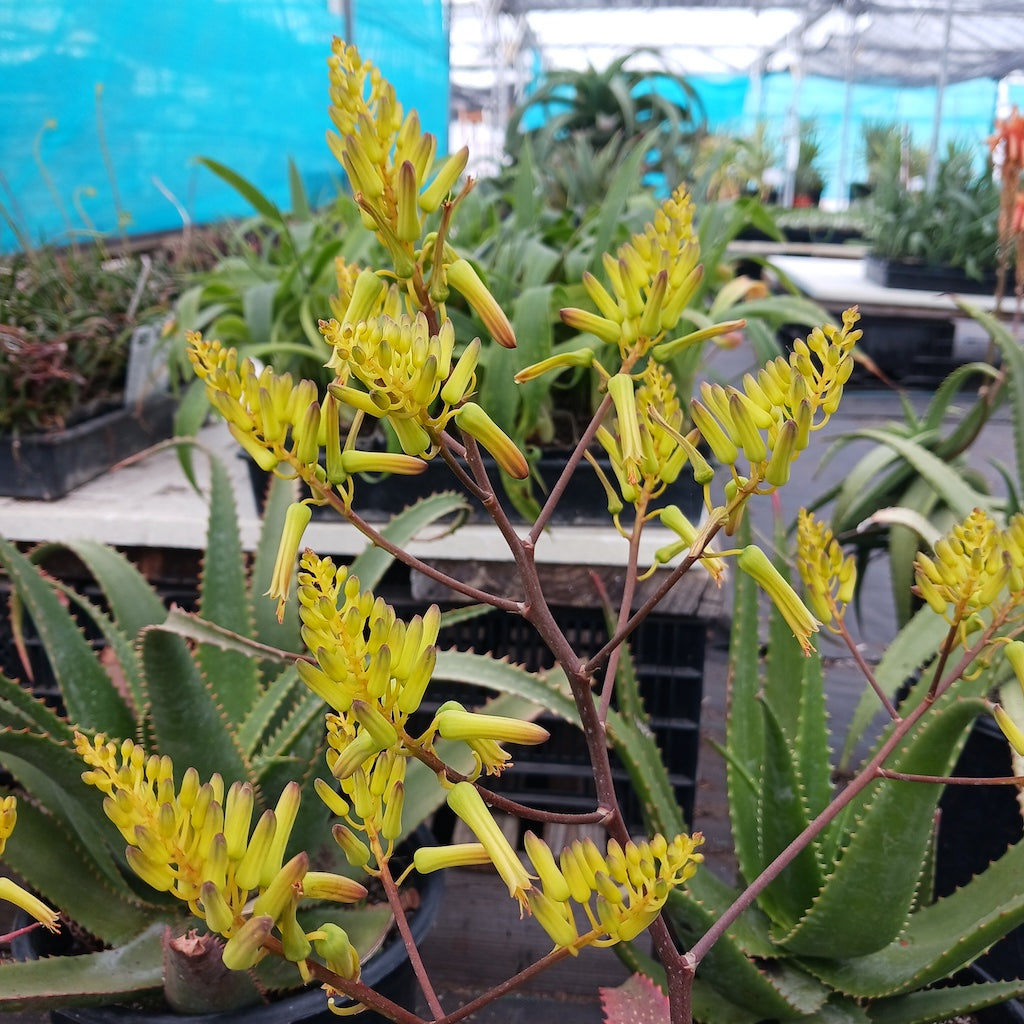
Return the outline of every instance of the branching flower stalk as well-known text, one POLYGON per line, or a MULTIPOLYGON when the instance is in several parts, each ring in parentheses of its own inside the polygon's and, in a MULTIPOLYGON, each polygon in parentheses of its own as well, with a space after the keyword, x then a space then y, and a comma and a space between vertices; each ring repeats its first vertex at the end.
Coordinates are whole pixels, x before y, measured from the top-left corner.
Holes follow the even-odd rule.
MULTIPOLYGON (((1024 681, 1024 647, 1009 647, 1024 619, 1024 518, 1003 529, 977 511, 918 563, 917 592, 950 625, 927 695, 905 714, 879 693, 894 726, 874 754, 685 952, 678 950, 661 911, 700 869, 700 833, 631 838, 616 795, 609 751, 612 695, 623 644, 688 571, 704 571, 720 582, 729 559, 766 594, 808 657, 822 623, 853 644, 841 621, 854 584, 854 565, 811 516, 801 515, 798 548, 804 598, 758 546, 715 547, 737 534, 747 505, 786 486, 791 466, 839 406, 859 335, 856 310, 816 330, 736 387, 704 383, 688 402, 678 394, 670 366, 678 352, 743 327, 736 321, 700 326, 687 309, 703 276, 689 195, 677 188, 640 233, 602 259, 603 277, 583 275, 589 307, 562 309, 564 323, 594 338, 593 347, 553 356, 516 373, 518 384, 568 368, 593 370, 605 395, 534 524, 522 534, 501 506, 484 453, 510 478, 524 479, 530 462, 479 403, 482 341, 457 337, 445 303, 458 291, 496 344, 515 347, 514 330, 476 268, 450 245, 449 229, 471 184, 458 185, 467 161, 464 151, 435 164, 436 142, 398 102, 389 83, 352 47, 336 41, 331 59, 331 147, 346 172, 366 227, 375 233, 392 261, 385 269, 339 265, 334 317, 320 322, 335 377, 325 394, 193 333, 188 354, 212 404, 244 451, 268 472, 300 480, 308 493, 288 514, 270 596, 282 609, 296 600, 308 654, 295 662, 302 681, 324 702, 327 751, 316 791, 334 817, 332 836, 349 863, 377 878, 388 895, 434 1022, 453 1023, 587 946, 615 946, 649 930, 666 979, 673 1024, 692 1021, 694 979, 703 959, 737 919, 865 789, 887 774, 886 762, 949 689, 985 660, 1006 655, 1024 681), (413 725, 434 671, 441 615, 436 605, 406 622, 344 567, 302 546, 311 505, 329 505, 372 543, 457 593, 523 618, 535 628, 567 680, 592 763, 596 809, 578 815, 539 811, 500 797, 485 784, 510 764, 509 745, 543 743, 547 732, 532 722, 469 711, 453 701, 440 705, 425 728, 413 725), (479 998, 445 1014, 406 925, 391 860, 402 830, 407 767, 414 759, 426 765, 476 842, 417 851, 420 873, 468 863, 491 864, 524 915, 533 916, 552 939, 552 952, 479 998), (435 458, 443 459, 487 511, 515 566, 518 594, 494 593, 466 584, 390 541, 358 513, 364 473, 418 474, 435 458), (537 563, 537 545, 573 473, 589 472, 591 441, 606 452, 613 472, 601 475, 611 523, 626 544, 626 584, 611 600, 617 608, 612 636, 594 656, 583 659, 555 619, 537 563), (523 860, 494 821, 495 808, 536 822, 600 822, 607 841, 578 840, 558 852, 529 832, 523 860), (685 474, 703 489, 705 515, 695 523, 665 500, 666 488, 685 474), (459 773, 440 756, 440 740, 465 745, 473 770, 459 773), (400 451, 362 448, 362 430, 385 424, 400 451), (642 535, 653 525, 667 538, 649 566, 640 565, 642 535), (660 583, 634 610, 637 583, 660 570, 660 583)), ((302 979, 322 982, 332 1008, 342 995, 406 1024, 421 1020, 361 984, 359 959, 342 929, 329 923, 305 932, 295 912, 305 898, 359 899, 362 885, 311 869, 304 852, 283 858, 297 806, 291 791, 253 827, 251 791, 188 771, 177 785, 172 766, 129 740, 79 735, 85 778, 105 794, 104 808, 130 847, 129 861, 143 880, 175 894, 225 940, 224 962, 243 970, 269 954, 291 961, 302 979)))

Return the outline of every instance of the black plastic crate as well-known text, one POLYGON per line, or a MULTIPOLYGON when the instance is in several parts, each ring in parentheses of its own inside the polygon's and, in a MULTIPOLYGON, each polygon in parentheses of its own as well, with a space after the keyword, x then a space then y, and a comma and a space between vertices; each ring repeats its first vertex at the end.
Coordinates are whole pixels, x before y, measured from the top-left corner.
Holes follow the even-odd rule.
MULTIPOLYGON (((656 613, 647 618, 629 641, 643 703, 650 716, 654 739, 668 767, 670 778, 685 819, 693 821, 707 623, 685 617, 656 613)), ((538 746, 511 746, 514 764, 497 779, 487 779, 488 787, 514 800, 546 810, 572 813, 593 810, 596 805, 596 789, 583 735, 579 727, 544 712, 537 721, 551 732, 550 740, 538 746)), ((534 671, 552 667, 553 658, 530 623, 496 610, 443 629, 439 640, 440 646, 488 652, 534 671)), ((596 654, 609 637, 603 615, 599 609, 556 607, 552 612, 580 656, 596 654)), ((412 729, 425 728, 434 710, 446 700, 457 699, 468 707, 480 704, 490 696, 488 689, 455 684, 432 683, 412 729)), ((629 783, 626 772, 613 753, 612 762, 617 791, 628 829, 637 835, 645 832, 641 807, 629 783)))

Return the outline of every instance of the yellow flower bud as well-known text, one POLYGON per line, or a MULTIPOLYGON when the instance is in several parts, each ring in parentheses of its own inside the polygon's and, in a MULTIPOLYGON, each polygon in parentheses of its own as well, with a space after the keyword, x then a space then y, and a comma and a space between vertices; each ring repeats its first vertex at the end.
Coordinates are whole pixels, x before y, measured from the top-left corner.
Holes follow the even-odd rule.
POLYGON ((622 328, 621 323, 579 308, 569 307, 560 310, 560 317, 567 326, 584 333, 592 334, 600 340, 609 344, 618 344, 622 336, 622 328))
POLYGON ((277 619, 283 622, 284 610, 289 594, 297 557, 304 533, 312 515, 311 507, 305 502, 291 503, 286 513, 285 521, 272 574, 270 587, 265 596, 278 599, 277 619))
POLYGON ((557 946, 568 950, 574 956, 579 955, 575 944, 579 936, 571 908, 566 902, 554 900, 541 890, 535 889, 528 894, 529 909, 537 921, 557 946))
POLYGON ((525 383, 536 379, 550 372, 562 370, 568 368, 589 367, 593 365, 594 359, 593 349, 588 348, 582 348, 552 356, 527 367, 515 374, 514 379, 516 383, 525 383))
POLYGON ((992 712, 999 727, 1017 754, 1024 757, 1024 732, 1016 724, 1000 704, 992 704, 992 712))
POLYGON ((747 545, 736 559, 738 567, 752 577, 769 596, 797 638, 805 654, 809 655, 812 649, 809 639, 811 635, 818 630, 819 623, 807 609, 797 594, 764 552, 755 545, 747 545))
POLYGON ((235 871, 235 879, 240 889, 249 890, 257 888, 263 875, 263 865, 270 853, 276 828, 276 816, 273 810, 267 809, 259 818, 235 871))
POLYGON ((464 259, 458 259, 446 268, 446 275, 448 283, 463 295, 471 307, 481 319, 494 340, 504 348, 515 348, 516 342, 513 328, 506 315, 490 292, 483 283, 470 263, 464 259))
POLYGON ((569 887, 556 862, 550 847, 533 832, 529 830, 524 834, 524 848, 538 876, 539 882, 545 893, 550 899, 560 902, 568 900, 571 895, 569 887))
POLYGON ((528 745, 545 742, 550 736, 549 731, 535 723, 508 717, 496 716, 453 709, 438 712, 435 718, 438 731, 443 738, 455 740, 484 739, 528 745))
POLYGON ((368 452, 351 449, 342 452, 341 461, 344 471, 350 475, 361 473, 390 473, 398 475, 418 475, 426 469, 426 461, 408 454, 385 452, 368 452))
POLYGON ((737 461, 739 453, 735 444, 722 428, 705 406, 695 399, 691 399, 690 408, 692 421, 719 461, 725 465, 733 465, 737 461))
POLYGON ((452 190, 467 165, 469 156, 469 148, 464 146, 446 159, 430 185, 420 194, 419 201, 420 208, 427 213, 435 211, 452 190))
POLYGON ((232 970, 248 970, 256 964, 263 954, 263 944, 269 936, 273 927, 274 921, 269 915, 251 917, 225 944, 222 959, 226 967, 232 970))
POLYGON ((522 912, 527 906, 526 892, 532 888, 531 877, 526 871, 516 852, 499 828, 475 786, 467 782, 459 782, 448 792, 447 803, 460 819, 466 823, 486 849, 491 861, 508 887, 510 896, 518 900, 522 912))
POLYGON ((467 402, 458 409, 455 415, 456 422, 463 431, 477 440, 494 458, 500 468, 510 476, 517 479, 526 479, 529 474, 529 464, 514 443, 488 415, 479 405, 473 402, 467 402))
POLYGON ((414 854, 414 866, 421 875, 452 867, 472 866, 490 864, 491 860, 486 848, 482 843, 465 843, 445 846, 430 846, 417 848, 414 854))
POLYGON ((344 903, 351 903, 367 898, 367 889, 356 880, 334 873, 318 871, 307 871, 302 880, 302 890, 305 897, 310 899, 344 903))
POLYGON ((481 348, 480 338, 474 338, 465 348, 440 392, 441 399, 448 405, 456 405, 464 399, 473 389, 475 385, 475 372, 481 348))

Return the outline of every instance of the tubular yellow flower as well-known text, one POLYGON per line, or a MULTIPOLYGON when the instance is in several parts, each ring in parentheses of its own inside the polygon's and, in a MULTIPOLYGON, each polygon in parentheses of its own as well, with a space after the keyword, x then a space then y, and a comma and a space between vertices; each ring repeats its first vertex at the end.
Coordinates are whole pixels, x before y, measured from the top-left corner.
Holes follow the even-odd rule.
POLYGON ((526 459, 513 442, 478 404, 468 401, 458 409, 455 415, 456 422, 463 431, 477 440, 494 458, 501 469, 515 479, 526 479, 529 474, 529 466, 526 459))
POLYGON ((15 905, 52 932, 56 932, 60 929, 58 913, 50 908, 38 898, 10 879, 5 877, 0 877, 0 899, 15 905))
POLYGON ((470 155, 468 147, 464 146, 446 159, 430 184, 420 195, 419 200, 420 208, 429 213, 436 210, 452 190, 465 169, 470 155))
POLYGON ((345 876, 323 871, 307 871, 301 882, 303 894, 310 899, 328 900, 333 902, 352 903, 366 898, 367 890, 361 883, 345 876))
POLYGON ((342 452, 341 463, 346 473, 350 475, 358 473, 390 473, 400 475, 417 475, 426 469, 426 462, 418 457, 401 453, 379 452, 368 452, 352 449, 342 452))
POLYGON ((594 354, 591 348, 582 348, 570 352, 566 352, 553 356, 527 367, 515 374, 514 379, 516 383, 525 383, 536 379, 550 372, 560 371, 569 368, 586 368, 592 366, 594 361, 594 354))
POLYGON ((551 737, 549 732, 535 723, 512 718, 485 714, 456 709, 449 709, 438 712, 435 719, 439 733, 443 738, 457 740, 484 739, 528 745, 542 743, 551 737))
POLYGON ((491 858, 485 846, 481 843, 465 843, 443 846, 419 847, 414 854, 415 869, 422 874, 453 867, 482 865, 491 863, 491 858))
POLYGON ((499 828, 475 786, 467 782, 459 782, 448 793, 447 802, 458 817, 466 823, 486 849, 491 861, 509 889, 509 894, 519 902, 522 914, 527 908, 527 892, 532 889, 531 877, 526 871, 516 852, 499 828))
POLYGON ((567 307, 560 310, 560 317, 567 326, 584 333, 592 334, 600 340, 609 344, 618 344, 621 338, 622 330, 621 322, 616 321, 585 310, 573 307, 567 307))
POLYGON ((805 654, 811 654, 810 636, 818 630, 819 624, 790 585, 764 552, 755 545, 747 545, 736 559, 738 567, 752 577, 769 596, 797 638, 805 654))
POLYGON ((283 621, 285 606, 287 602, 303 535, 312 515, 312 508, 306 502, 297 502, 290 505, 286 513, 284 525, 272 574, 270 586, 265 596, 278 599, 277 617, 279 621, 283 621))
POLYGON ((446 275, 448 283, 464 296, 471 307, 480 317, 493 339, 501 346, 507 348, 514 348, 516 344, 514 330, 506 315, 490 292, 483 283, 470 263, 464 259, 459 259, 446 267, 446 275))
POLYGON ((475 372, 481 349, 481 343, 479 338, 474 338, 465 348, 448 378, 441 388, 440 393, 442 401, 449 405, 456 405, 472 391, 475 383, 475 372))

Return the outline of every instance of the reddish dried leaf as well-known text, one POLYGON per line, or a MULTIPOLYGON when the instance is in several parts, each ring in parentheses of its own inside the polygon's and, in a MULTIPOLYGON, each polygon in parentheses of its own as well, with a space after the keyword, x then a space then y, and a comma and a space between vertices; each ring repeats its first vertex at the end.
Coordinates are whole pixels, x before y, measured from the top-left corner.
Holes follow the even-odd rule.
POLYGON ((617 988, 603 988, 599 990, 606 1024, 669 1024, 669 999, 646 975, 635 974, 617 988))

